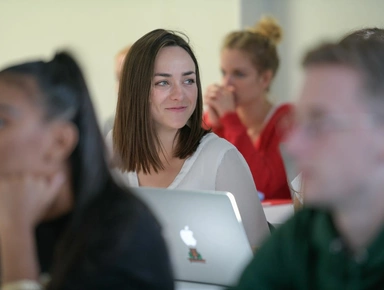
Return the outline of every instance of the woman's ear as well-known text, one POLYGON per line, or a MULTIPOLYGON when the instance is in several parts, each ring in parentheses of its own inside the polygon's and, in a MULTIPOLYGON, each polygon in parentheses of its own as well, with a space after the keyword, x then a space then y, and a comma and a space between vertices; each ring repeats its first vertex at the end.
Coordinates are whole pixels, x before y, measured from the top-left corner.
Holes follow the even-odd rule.
POLYGON ((267 70, 263 72, 260 77, 260 82, 264 90, 267 90, 270 86, 271 82, 273 78, 273 74, 272 70, 267 70))
POLYGON ((61 163, 67 160, 77 145, 78 144, 79 136, 78 130, 75 125, 69 122, 65 121, 55 121, 51 123, 50 134, 50 141, 49 147, 47 153, 47 160, 54 163, 61 163))

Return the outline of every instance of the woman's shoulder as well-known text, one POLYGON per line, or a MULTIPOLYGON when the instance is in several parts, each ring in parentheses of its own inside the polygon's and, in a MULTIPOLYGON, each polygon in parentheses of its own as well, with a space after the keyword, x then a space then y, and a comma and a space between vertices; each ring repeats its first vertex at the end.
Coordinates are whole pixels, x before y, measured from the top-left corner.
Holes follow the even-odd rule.
POLYGON ((277 105, 273 111, 273 112, 270 118, 270 122, 278 122, 283 119, 292 119, 293 116, 294 106, 292 103, 284 103, 277 105))
POLYGON ((231 143, 225 139, 220 137, 214 133, 209 133, 203 137, 200 143, 199 147, 204 148, 205 151, 209 150, 222 152, 220 151, 227 151, 232 149, 236 149, 236 147, 231 143))
POLYGON ((284 138, 285 134, 291 129, 293 125, 293 121, 294 105, 290 103, 283 103, 276 106, 270 114, 265 123, 263 131, 263 136, 270 136, 272 133, 272 136, 278 136, 278 139, 284 138))
POLYGON ((237 148, 231 143, 225 139, 218 136, 214 133, 209 133, 203 137, 197 150, 192 158, 193 159, 203 160, 205 162, 211 162, 215 161, 219 162, 223 159, 225 155, 230 152, 234 152, 233 154, 241 155, 237 148))
POLYGON ((294 106, 292 103, 282 103, 277 105, 276 105, 270 115, 269 121, 271 121, 275 119, 279 119, 284 118, 287 116, 291 116, 293 114, 294 106))
POLYGON ((294 104, 289 102, 286 102, 279 104, 277 108, 279 110, 287 112, 288 111, 292 111, 294 108, 294 104))

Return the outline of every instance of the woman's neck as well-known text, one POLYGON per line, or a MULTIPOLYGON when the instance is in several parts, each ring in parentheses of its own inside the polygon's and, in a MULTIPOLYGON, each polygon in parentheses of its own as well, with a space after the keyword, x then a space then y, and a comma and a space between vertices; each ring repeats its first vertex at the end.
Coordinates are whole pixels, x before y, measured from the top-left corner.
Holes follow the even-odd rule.
POLYGON ((177 130, 168 130, 166 131, 158 131, 157 133, 161 146, 158 152, 160 160, 163 166, 163 169, 157 172, 151 171, 148 173, 138 172, 137 176, 139 185, 141 186, 156 187, 166 188, 170 186, 180 172, 185 160, 177 157, 174 157, 175 147, 177 144, 177 130))
POLYGON ((177 136, 178 130, 162 130, 157 132, 159 139, 161 143, 161 148, 159 152, 160 159, 164 166, 171 160, 174 158, 174 154, 175 148, 177 144, 177 136))
POLYGON ((251 102, 237 108, 236 111, 242 123, 249 129, 262 127, 263 124, 268 114, 274 105, 264 96, 255 99, 251 102))

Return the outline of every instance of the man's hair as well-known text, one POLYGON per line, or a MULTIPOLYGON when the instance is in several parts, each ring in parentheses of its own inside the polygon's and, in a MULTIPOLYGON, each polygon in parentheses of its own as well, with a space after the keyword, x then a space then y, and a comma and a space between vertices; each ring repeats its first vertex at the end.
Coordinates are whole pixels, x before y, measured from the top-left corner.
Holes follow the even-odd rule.
POLYGON ((360 41, 373 40, 380 41, 384 42, 384 29, 379 28, 375 27, 370 27, 372 28, 366 28, 358 30, 355 31, 350 33, 342 38, 341 42, 356 41, 360 41))
POLYGON ((322 65, 333 65, 346 67, 354 70, 361 75, 363 96, 365 101, 368 101, 369 107, 371 105, 376 116, 384 121, 384 42, 376 39, 366 39, 364 40, 351 38, 347 41, 342 41, 339 43, 330 43, 324 44, 308 52, 303 61, 303 65, 305 68, 322 65))

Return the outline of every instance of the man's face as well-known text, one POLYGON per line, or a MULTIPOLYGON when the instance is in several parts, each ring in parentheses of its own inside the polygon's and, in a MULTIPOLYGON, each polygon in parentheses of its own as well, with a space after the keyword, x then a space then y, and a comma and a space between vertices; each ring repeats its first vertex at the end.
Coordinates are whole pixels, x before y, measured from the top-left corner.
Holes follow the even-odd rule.
POLYGON ((296 158, 297 164, 303 175, 305 200, 307 204, 317 205, 332 208, 346 202, 355 195, 362 194, 371 182, 371 178, 377 170, 381 152, 379 147, 377 138, 379 129, 374 126, 372 116, 364 99, 364 94, 361 77, 356 71, 346 67, 335 65, 314 65, 307 68, 304 83, 297 106, 297 123, 287 142, 288 150, 296 158))

